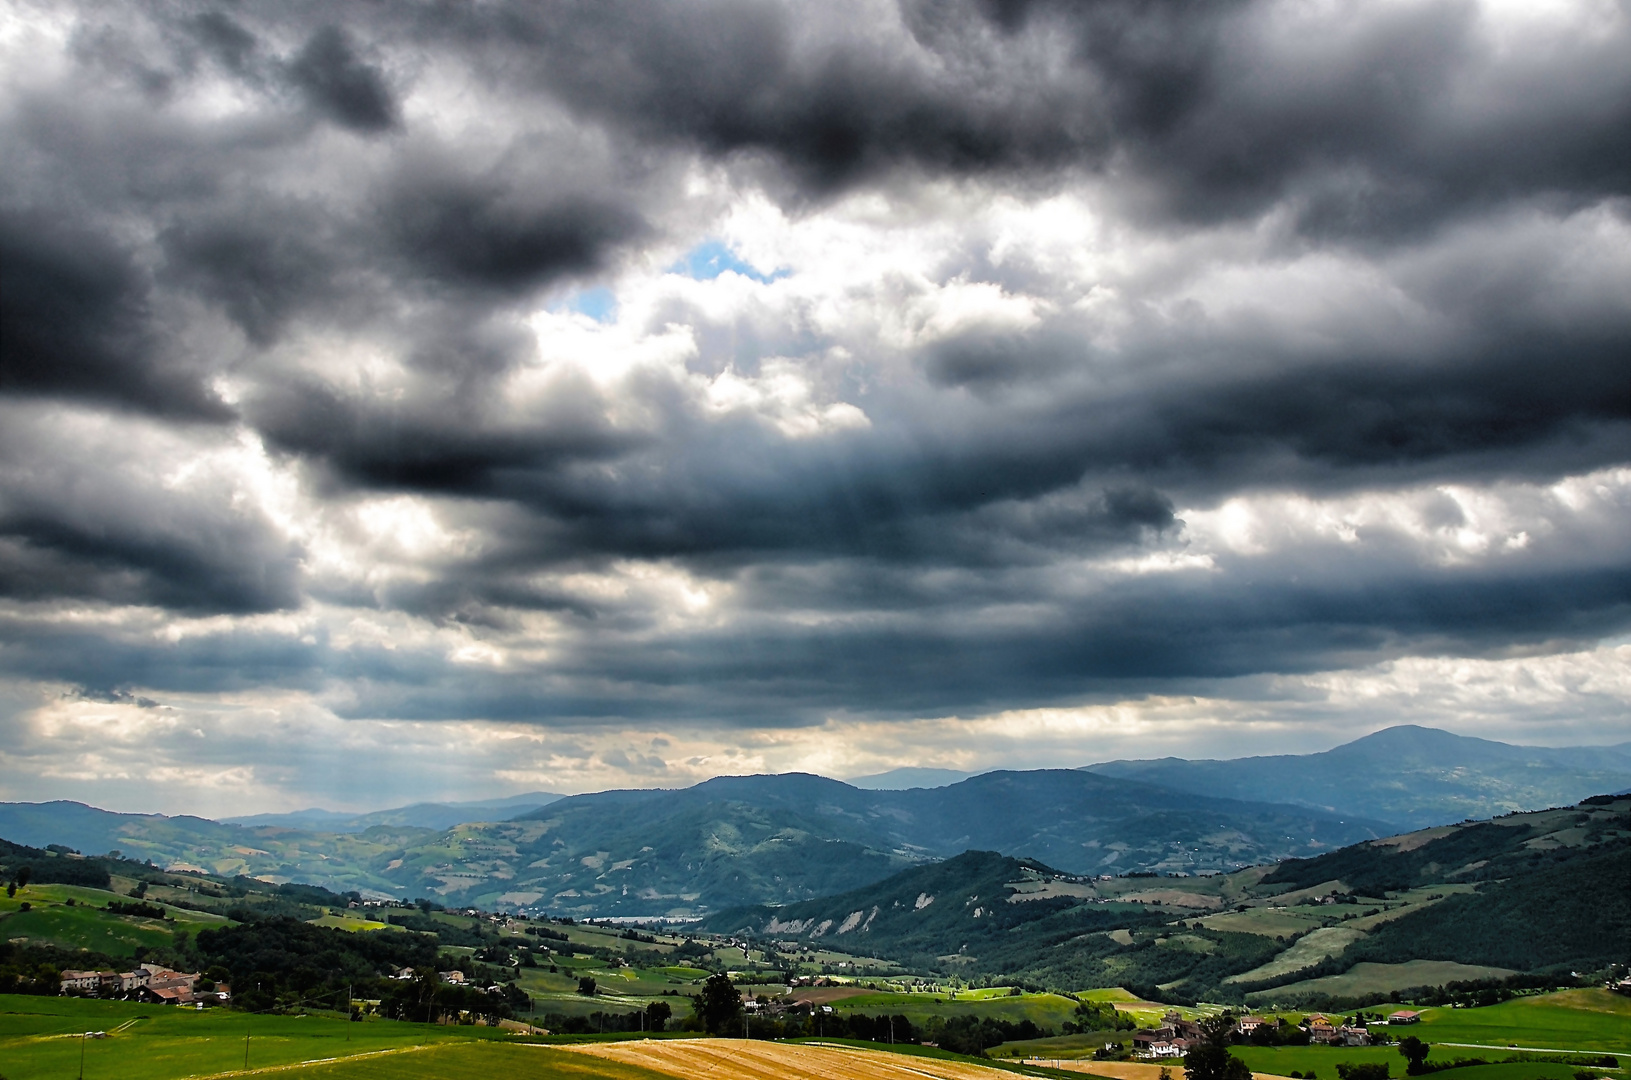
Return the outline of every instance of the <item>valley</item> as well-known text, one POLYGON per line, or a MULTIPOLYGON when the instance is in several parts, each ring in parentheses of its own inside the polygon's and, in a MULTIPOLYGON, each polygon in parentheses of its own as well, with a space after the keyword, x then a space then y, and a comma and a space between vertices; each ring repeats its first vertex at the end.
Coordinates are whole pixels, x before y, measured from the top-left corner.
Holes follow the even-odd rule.
POLYGON ((562 798, 499 822, 461 822, 441 831, 380 823, 350 834, 107 813, 77 804, 35 804, 11 818, 39 831, 59 812, 69 839, 116 839, 107 855, 0 840, 0 1074, 11 1080, 60 1076, 76 1050, 120 1077, 226 1076, 250 1067, 336 1077, 456 1077, 499 1068, 541 1076, 689 1077, 733 1063, 748 1075, 989 1076, 992 1070, 1115 1080, 1159 1080, 1132 1047, 1133 1029, 1252 1013, 1273 1037, 1240 1037, 1229 1051, 1260 1077, 1334 1077, 1335 1066, 1375 1065, 1405 1076, 1387 1014, 1408 1006, 1431 1064, 1454 1068, 1445 1080, 1622 1080, 1631 1050, 1631 996, 1603 988, 1631 972, 1631 795, 1596 795, 1571 804, 1398 832, 1293 806, 1216 799, 1077 770, 985 774, 939 788, 869 791, 808 775, 724 778, 679 791, 618 791, 562 798), (63 971, 122 972, 143 964, 222 991, 193 1007, 57 996, 63 971), (1308 1026, 1321 1015, 1343 1018, 1377 1046, 1311 1044, 1308 1026), (276 874, 254 874, 255 859, 277 859, 276 874))
MULTIPOLYGON (((352 815, 316 810, 215 821, 194 817, 111 813, 78 802, 0 803, 0 836, 39 846, 55 843, 93 854, 113 850, 163 868, 318 885, 378 898, 429 897, 447 904, 589 916, 696 918, 743 905, 795 903, 860 887, 971 849, 1029 858, 1070 875, 1161 873, 1172 902, 1222 906, 1223 897, 1170 884, 1171 875, 1227 873, 1462 819, 1570 803, 1585 796, 1631 787, 1631 758, 1620 748, 1556 750, 1500 744, 1421 728, 1399 726, 1320 754, 1219 762, 1115 762, 1076 770, 994 771, 936 786, 870 790, 807 774, 716 778, 690 788, 611 791, 565 797, 543 792, 469 803, 425 804, 352 815)), ((905 774, 930 784, 959 774, 905 774)))

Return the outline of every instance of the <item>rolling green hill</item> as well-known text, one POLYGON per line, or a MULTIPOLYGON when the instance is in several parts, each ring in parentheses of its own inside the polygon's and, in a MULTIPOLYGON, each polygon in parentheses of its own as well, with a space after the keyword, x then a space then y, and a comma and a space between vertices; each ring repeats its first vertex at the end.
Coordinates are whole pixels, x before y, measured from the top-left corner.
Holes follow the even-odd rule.
POLYGON ((929 970, 1063 988, 1122 985, 1167 1000, 1292 1002, 1334 998, 1385 998, 1394 991, 1455 981, 1601 970, 1631 961, 1631 797, 1595 799, 1577 807, 1428 830, 1352 846, 1323 856, 1207 878, 1079 878, 1038 863, 979 851, 911 870, 839 896, 778 907, 743 908, 721 913, 702 923, 714 931, 856 949, 929 970))

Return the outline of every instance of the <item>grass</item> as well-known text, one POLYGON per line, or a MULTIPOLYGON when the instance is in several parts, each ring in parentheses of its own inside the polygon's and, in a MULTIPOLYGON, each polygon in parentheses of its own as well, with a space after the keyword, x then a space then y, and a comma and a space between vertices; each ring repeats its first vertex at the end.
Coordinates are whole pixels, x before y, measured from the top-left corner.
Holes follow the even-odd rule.
MULTIPOLYGON (((1312 1073, 1320 1080, 1337 1080, 1336 1066, 1340 1063, 1357 1064, 1375 1062, 1387 1065, 1390 1077, 1404 1078, 1406 1062, 1394 1046, 1345 1048, 1325 1047, 1234 1047, 1231 1052, 1245 1062, 1253 1072, 1265 1072, 1285 1076, 1294 1070, 1306 1076, 1312 1073)), ((1472 1066, 1429 1074, 1434 1080, 1571 1080, 1578 1066, 1558 1063, 1509 1060, 1482 1066, 1472 1066)), ((1451 1047, 1435 1046, 1428 1060, 1445 1061, 1461 1058, 1502 1056, 1500 1052, 1483 1052, 1451 1047)))
MULTIPOLYGON (((1406 1061, 1393 1046, 1354 1047, 1296 1046, 1272 1047, 1234 1046, 1230 1052, 1245 1062, 1252 1071, 1287 1076, 1294 1070, 1305 1076, 1312 1072, 1321 1080, 1337 1080, 1336 1065, 1340 1063, 1381 1063, 1387 1065, 1391 1077, 1405 1077, 1406 1061)), ((1446 1052, 1436 1046, 1429 1059, 1440 1060, 1470 1055, 1466 1052, 1446 1052)))
POLYGON ((866 993, 834 1000, 831 1005, 836 1011, 865 1013, 871 1015, 903 1015, 919 1026, 934 1016, 945 1018, 966 1015, 1016 1022, 1028 1019, 1043 1027, 1057 1029, 1074 1015, 1077 1003, 1060 995, 1043 993, 1010 994, 1006 988, 959 991, 954 1001, 948 993, 913 992, 909 993, 866 993))
POLYGON ((251 1068, 263 1068, 427 1044, 508 1038, 495 1029, 434 1027, 381 1020, 350 1024, 333 1015, 255 1016, 223 1010, 197 1011, 170 1007, 64 998, 0 995, 0 1059, 7 1080, 51 1080, 77 1075, 83 1048, 86 1080, 164 1080, 242 1070, 247 1033, 251 1068), (76 1036, 85 1031, 107 1031, 107 1038, 82 1040, 76 1036))
POLYGON ((1596 987, 1518 998, 1498 1005, 1472 1009, 1433 1009, 1425 1012, 1421 1023, 1410 1032, 1431 1043, 1455 1042, 1484 1045, 1594 1051, 1631 1055, 1631 999, 1596 987))
POLYGON ((170 920, 111 914, 101 909, 111 901, 135 902, 111 892, 69 885, 28 885, 11 898, 0 895, 0 936, 20 944, 41 944, 102 952, 115 957, 132 957, 137 947, 158 948, 170 945, 177 928, 191 933, 228 924, 224 917, 172 907, 164 907, 170 920), (25 902, 31 910, 20 910, 25 902))
POLYGON ((1446 1080, 1571 1080, 1576 1070, 1574 1066, 1555 1063, 1533 1062, 1506 1062, 1480 1066, 1472 1066, 1440 1074, 1446 1080))
POLYGON ((1292 1001, 1304 995, 1316 994, 1339 998, 1353 998, 1425 986, 1436 986, 1451 982, 1504 977, 1514 973, 1508 969, 1455 963, 1446 961, 1414 960, 1398 964, 1360 963, 1342 974, 1306 980, 1248 994, 1247 1001, 1252 1003, 1292 1001))
POLYGON ((1244 973, 1226 978, 1224 983, 1257 981, 1298 971, 1342 952, 1352 942, 1364 936, 1361 931, 1339 926, 1315 929, 1265 964, 1244 973))

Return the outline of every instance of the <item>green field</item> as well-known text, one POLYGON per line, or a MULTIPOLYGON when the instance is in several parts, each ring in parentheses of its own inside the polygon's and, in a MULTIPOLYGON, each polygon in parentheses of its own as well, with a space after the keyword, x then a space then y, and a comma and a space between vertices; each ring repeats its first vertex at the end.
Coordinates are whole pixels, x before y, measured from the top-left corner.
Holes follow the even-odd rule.
POLYGON ((1335 998, 1355 998, 1427 986, 1438 986, 1453 981, 1466 981, 1506 977, 1515 973, 1508 969, 1462 964, 1445 961, 1414 960, 1399 964, 1360 963, 1342 974, 1301 981, 1245 995, 1249 1003, 1292 1002, 1305 995, 1315 994, 1335 998))
MULTIPOLYGON (((1337 1064, 1383 1063, 1387 1066, 1391 1078, 1405 1078, 1406 1061, 1394 1047, 1240 1047, 1233 1048, 1232 1053, 1244 1061, 1253 1071, 1285 1076, 1295 1071, 1306 1077, 1311 1073, 1321 1080, 1337 1080, 1337 1064)), ((1571 1080, 1578 1066, 1551 1062, 1517 1061, 1513 1060, 1432 1074, 1442 1080, 1571 1080)), ((1461 1048, 1434 1046, 1429 1061, 1449 1061, 1458 1058, 1502 1058, 1508 1056, 1500 1051, 1477 1051, 1461 1048)), ((1609 1076, 1624 1076, 1622 1072, 1605 1072, 1609 1076)), ((1592 1070, 1602 1076, 1604 1070, 1592 1070)))
MULTIPOLYGON (((1455 1042, 1481 1045, 1600 1051, 1631 1057, 1631 999, 1600 989, 1583 989, 1515 999, 1498 1005, 1474 1009, 1433 1009, 1424 1013, 1422 1023, 1411 1032, 1429 1043, 1455 1042)), ((1464 1056, 1475 1056, 1469 1049, 1464 1056)))
POLYGON ((250 1068, 264 1068, 362 1053, 453 1041, 512 1038, 495 1029, 434 1027, 379 1020, 350 1024, 335 1015, 251 1016, 226 1010, 202 1010, 67 998, 0 995, 0 1060, 6 1080, 47 1080, 78 1076, 82 1049, 86 1080, 163 1080, 243 1069, 247 1033, 250 1068), (81 1032, 106 1031, 107 1038, 81 1040, 81 1032))
POLYGON ((167 920, 111 914, 101 909, 111 901, 132 901, 109 891, 66 885, 28 885, 9 898, 0 893, 0 937, 17 944, 31 944, 90 949, 118 957, 132 957, 137 947, 160 948, 170 944, 177 929, 193 932, 227 924, 227 920, 217 915, 166 906, 167 920), (29 904, 29 911, 21 910, 24 903, 29 904))
POLYGON ((1533 1062, 1509 1062, 1459 1069, 1445 1075, 1456 1080, 1572 1080, 1575 1070, 1573 1066, 1555 1063, 1533 1062))
MULTIPOLYGON (((1407 1062, 1394 1046, 1353 1047, 1301 1046, 1272 1047, 1236 1046, 1230 1052, 1244 1061, 1253 1071, 1288 1076, 1293 1070, 1305 1076, 1312 1072, 1321 1080, 1337 1080, 1336 1064, 1344 1062, 1357 1064, 1375 1062, 1386 1064, 1392 1077, 1404 1077, 1407 1062)), ((1447 1049, 1435 1046, 1429 1060, 1444 1060, 1476 1056, 1472 1051, 1447 1049)))
POLYGON ((1028 1019, 1042 1027, 1057 1029, 1074 1015, 1076 1002, 1057 994, 1037 993, 1010 995, 1006 988, 958 991, 955 1000, 948 993, 867 993, 839 999, 831 1003, 836 1012, 858 1012, 873 1015, 905 1015, 915 1026, 925 1023, 932 1017, 950 1018, 961 1015, 972 1015, 1015 1023, 1028 1019))

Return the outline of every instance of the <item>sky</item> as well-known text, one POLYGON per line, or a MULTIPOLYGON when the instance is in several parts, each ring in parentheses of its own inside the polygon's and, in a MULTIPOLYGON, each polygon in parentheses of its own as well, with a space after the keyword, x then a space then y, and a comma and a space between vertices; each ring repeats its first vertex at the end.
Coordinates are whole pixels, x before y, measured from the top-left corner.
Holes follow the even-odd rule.
POLYGON ((1320 750, 1399 722, 1534 745, 1603 745, 1631 738, 1631 7, 1609 0, 1400 0, 732 2, 5 2, 0 18, 0 800, 78 799, 114 809, 215 814, 691 783, 716 774, 800 770, 844 778, 906 765, 976 770, 1320 750))

